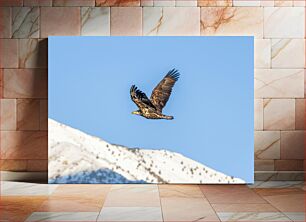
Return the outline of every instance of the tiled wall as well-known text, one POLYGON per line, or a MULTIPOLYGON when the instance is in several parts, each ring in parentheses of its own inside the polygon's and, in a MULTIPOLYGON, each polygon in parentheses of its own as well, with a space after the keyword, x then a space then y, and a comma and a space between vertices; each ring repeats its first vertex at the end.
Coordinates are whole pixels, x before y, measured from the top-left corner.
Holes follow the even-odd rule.
POLYGON ((15 0, 0 0, 0 69, 1 125, 1 170, 18 171, 47 171, 47 43, 46 38, 50 35, 154 35, 255 35, 255 167, 257 179, 300 179, 303 171, 304 145, 305 67, 305 0, 299 0, 152 0, 15 0))

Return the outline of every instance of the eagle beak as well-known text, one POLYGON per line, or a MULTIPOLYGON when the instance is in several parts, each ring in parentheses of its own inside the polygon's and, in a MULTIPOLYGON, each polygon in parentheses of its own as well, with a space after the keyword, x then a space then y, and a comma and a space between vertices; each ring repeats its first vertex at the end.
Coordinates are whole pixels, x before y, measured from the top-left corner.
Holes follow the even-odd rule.
POLYGON ((134 111, 130 114, 136 114, 136 112, 134 111))

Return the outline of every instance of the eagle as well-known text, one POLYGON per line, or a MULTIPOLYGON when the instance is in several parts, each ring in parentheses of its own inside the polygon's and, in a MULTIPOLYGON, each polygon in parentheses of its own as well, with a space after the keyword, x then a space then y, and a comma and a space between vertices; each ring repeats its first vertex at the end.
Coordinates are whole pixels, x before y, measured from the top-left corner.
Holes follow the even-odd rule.
POLYGON ((134 85, 131 86, 130 91, 131 100, 136 104, 139 109, 131 113, 133 114, 143 116, 144 118, 151 119, 162 119, 171 120, 175 117, 166 115, 162 114, 162 110, 165 106, 171 94, 173 87, 175 83, 179 78, 180 74, 177 69, 171 69, 153 90, 150 99, 147 97, 145 93, 140 90, 134 85))

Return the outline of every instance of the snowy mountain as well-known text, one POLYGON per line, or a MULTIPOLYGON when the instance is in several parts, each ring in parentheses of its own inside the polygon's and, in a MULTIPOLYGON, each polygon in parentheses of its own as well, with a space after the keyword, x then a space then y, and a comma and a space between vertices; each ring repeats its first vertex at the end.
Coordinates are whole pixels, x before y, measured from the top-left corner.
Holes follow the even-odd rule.
POLYGON ((229 176, 214 170, 204 165, 177 153, 164 150, 155 150, 136 148, 129 148, 108 143, 99 138, 88 135, 78 130, 57 122, 49 118, 49 137, 48 141, 49 151, 49 183, 207 183, 245 183, 243 180, 229 176))

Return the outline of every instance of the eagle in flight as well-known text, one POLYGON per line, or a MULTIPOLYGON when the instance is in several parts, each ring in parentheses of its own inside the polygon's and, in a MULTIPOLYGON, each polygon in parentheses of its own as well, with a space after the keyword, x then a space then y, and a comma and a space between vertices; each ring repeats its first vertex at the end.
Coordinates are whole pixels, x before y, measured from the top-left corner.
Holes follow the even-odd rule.
POLYGON ((171 94, 173 86, 178 79, 180 74, 176 69, 171 69, 165 76, 154 89, 152 92, 150 99, 140 90, 133 84, 130 89, 130 95, 132 100, 137 106, 140 109, 131 113, 133 114, 139 115, 149 119, 163 119, 172 120, 174 116, 170 116, 162 114, 162 110, 165 106, 171 94))

